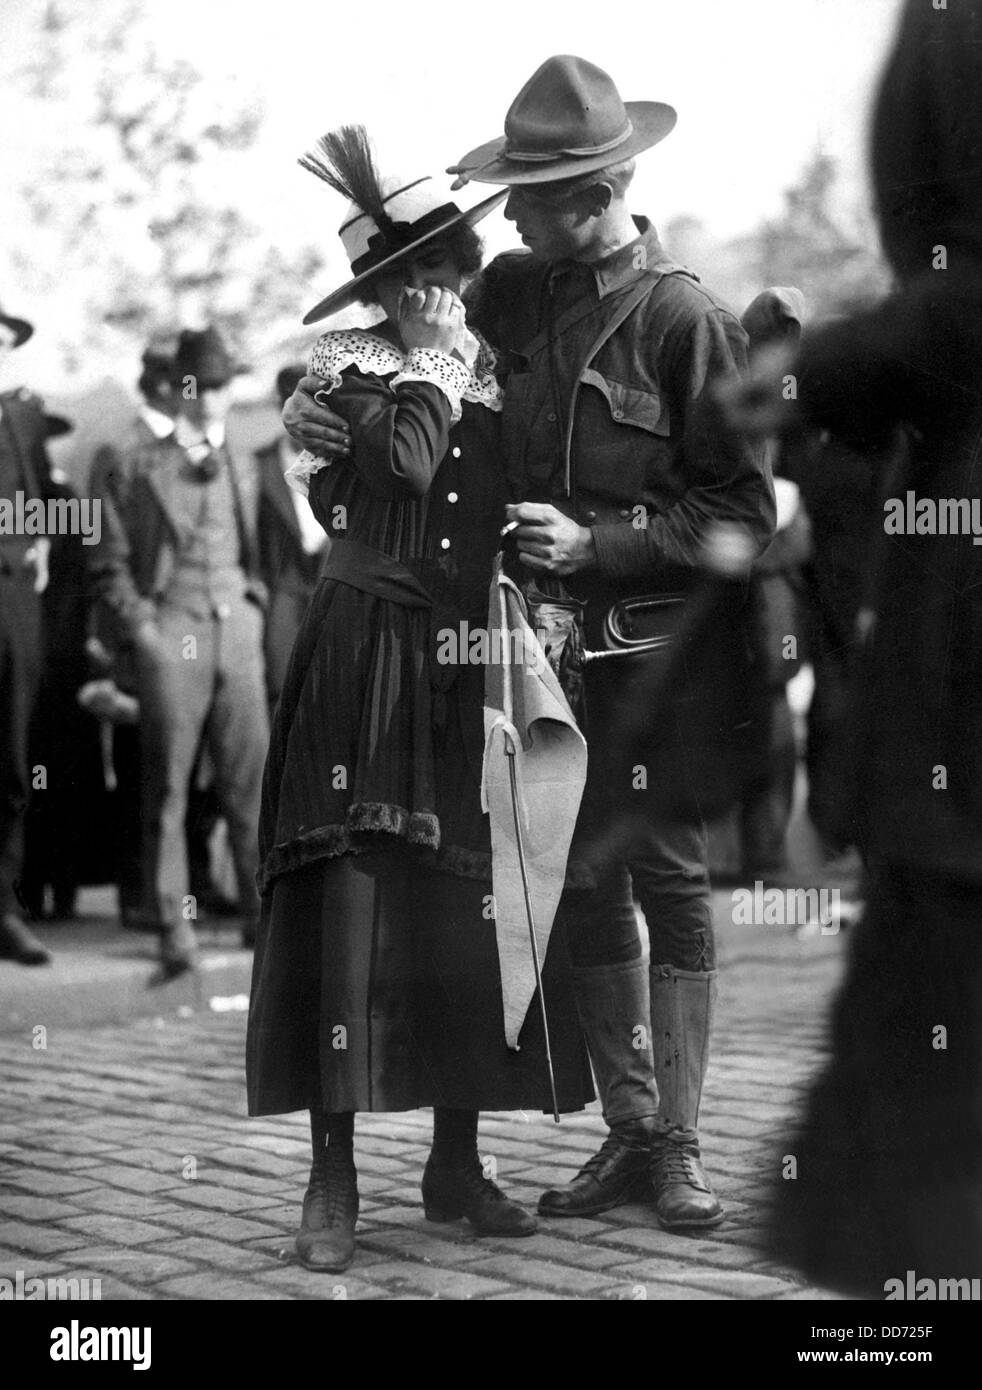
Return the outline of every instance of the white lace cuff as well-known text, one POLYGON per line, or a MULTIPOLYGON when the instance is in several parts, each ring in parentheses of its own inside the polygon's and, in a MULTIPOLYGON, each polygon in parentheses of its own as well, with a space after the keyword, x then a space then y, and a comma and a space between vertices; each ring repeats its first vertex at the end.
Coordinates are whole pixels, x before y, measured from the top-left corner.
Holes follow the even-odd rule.
POLYGON ((284 472, 284 478, 291 489, 306 498, 309 494, 310 479, 323 468, 331 466, 333 460, 319 457, 307 450, 303 450, 296 459, 284 472))
POLYGON ((470 370, 457 358, 436 349, 414 348, 409 353, 403 368, 390 382, 393 389, 404 383, 415 381, 422 381, 436 386, 447 398, 451 406, 451 423, 456 424, 461 418, 461 397, 474 380, 470 370))

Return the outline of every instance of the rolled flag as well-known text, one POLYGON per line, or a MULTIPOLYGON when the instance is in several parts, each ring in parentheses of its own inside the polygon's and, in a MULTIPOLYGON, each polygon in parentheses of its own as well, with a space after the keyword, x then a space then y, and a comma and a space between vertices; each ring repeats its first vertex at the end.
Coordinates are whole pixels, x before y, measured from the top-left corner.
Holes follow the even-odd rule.
MULTIPOLYGON (((587 745, 529 621, 521 592, 503 572, 499 554, 491 584, 488 627, 491 650, 485 677, 485 747, 482 782, 482 807, 490 816, 496 935, 502 987, 506 1044, 517 1050, 519 1035, 534 995, 564 883, 568 854, 586 779, 587 745)), ((541 988, 540 999, 547 1040, 548 1028, 541 988)))

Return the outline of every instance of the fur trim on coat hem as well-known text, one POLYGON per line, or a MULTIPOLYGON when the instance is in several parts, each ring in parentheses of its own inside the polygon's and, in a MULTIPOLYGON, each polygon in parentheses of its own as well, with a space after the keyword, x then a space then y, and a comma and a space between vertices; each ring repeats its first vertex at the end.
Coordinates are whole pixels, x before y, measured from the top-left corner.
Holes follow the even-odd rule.
POLYGON ((337 857, 346 853, 363 853, 374 848, 368 837, 378 833, 392 834, 411 844, 436 851, 440 843, 440 829, 437 817, 429 813, 409 812, 403 807, 382 803, 357 803, 350 808, 344 825, 334 824, 317 828, 273 847, 257 875, 257 889, 264 896, 271 888, 275 880, 284 874, 303 868, 319 859, 337 857))

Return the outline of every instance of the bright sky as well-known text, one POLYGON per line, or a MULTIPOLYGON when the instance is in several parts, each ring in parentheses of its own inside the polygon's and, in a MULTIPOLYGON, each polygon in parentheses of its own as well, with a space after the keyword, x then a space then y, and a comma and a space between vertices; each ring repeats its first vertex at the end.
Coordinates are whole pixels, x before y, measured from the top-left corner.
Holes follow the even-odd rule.
MULTIPOLYGON (((485 0, 373 0, 320 4, 294 0, 145 0, 156 40, 164 54, 184 56, 210 80, 222 101, 260 93, 268 115, 259 145, 227 192, 285 248, 318 239, 332 261, 315 293, 323 293, 346 269, 336 234, 344 209, 341 199, 297 166, 295 158, 329 128, 355 120, 369 126, 384 170, 413 176, 442 170, 473 147, 502 133, 505 112, 515 94, 543 59, 556 52, 578 53, 610 71, 624 98, 664 100, 678 109, 678 126, 665 142, 640 157, 632 204, 662 226, 677 213, 692 213, 721 238, 749 228, 781 207, 782 196, 817 147, 840 163, 845 211, 865 198, 865 131, 871 95, 894 29, 901 0, 627 0, 604 5, 594 0, 485 0)), ((0 0, 0 77, 25 55, 26 37, 45 0, 0 0)), ((18 127, 14 94, 0 81, 1 169, 30 162, 31 132, 18 127)), ((516 241, 498 211, 481 226, 490 253, 516 241)), ((476 184, 457 197, 465 207, 486 194, 476 184)), ((93 0, 74 0, 94 17, 100 12, 93 0)), ((216 186, 234 176, 215 169, 216 186)))
MULTIPOLYGON (((640 161, 636 202, 658 220, 690 210, 723 235, 744 229, 780 205, 780 195, 817 146, 840 161, 855 196, 862 190, 865 124, 871 88, 893 30, 900 0, 625 0, 604 6, 593 0, 484 0, 412 0, 319 4, 306 0, 146 0, 160 48, 188 58, 206 75, 233 76, 243 92, 262 92, 269 116, 247 201, 260 198, 271 222, 323 213, 329 230, 337 226, 337 199, 297 168, 294 158, 322 132, 348 120, 368 125, 385 164, 400 171, 440 170, 477 144, 500 134, 508 103, 542 60, 554 52, 573 52, 610 71, 625 99, 667 100, 680 114, 670 139, 640 161)), ((43 11, 45 0, 3 0, 3 47, 8 61, 21 49, 22 19, 43 11)))
POLYGON ((639 161, 635 205, 662 223, 677 212, 693 212, 721 234, 740 231, 780 206, 782 193, 817 146, 841 162, 849 195, 858 198, 863 190, 866 116, 871 90, 893 30, 900 0, 628 0, 601 6, 594 0, 488 0, 483 4, 431 0, 319 5, 292 0, 247 6, 222 0, 164 0, 160 39, 189 54, 206 70, 225 68, 264 91, 269 117, 263 149, 264 178, 281 214, 288 219, 301 208, 337 227, 338 200, 294 165, 295 156, 322 132, 348 120, 368 125, 385 164, 399 171, 441 170, 474 146, 500 134, 508 103, 542 60, 559 51, 586 56, 612 74, 624 98, 666 100, 680 112, 677 128, 667 141, 639 161))

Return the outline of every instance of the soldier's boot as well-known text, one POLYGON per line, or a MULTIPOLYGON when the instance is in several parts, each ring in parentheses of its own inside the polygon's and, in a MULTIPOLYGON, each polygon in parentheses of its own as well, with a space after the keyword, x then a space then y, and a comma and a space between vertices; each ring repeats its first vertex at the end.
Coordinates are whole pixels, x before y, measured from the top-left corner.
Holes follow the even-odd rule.
POLYGON ((539 1212, 547 1216, 578 1216, 595 1214, 634 1200, 647 1200, 652 1138, 657 1128, 658 1096, 653 1077, 648 1032, 649 1007, 647 967, 643 960, 573 969, 577 1006, 609 1132, 602 1146, 565 1188, 549 1190, 540 1198, 539 1212))
POLYGON ((651 1181, 658 1221, 667 1230, 718 1226, 725 1214, 702 1165, 697 1126, 702 1089, 708 1063, 709 1041, 717 991, 717 972, 683 971, 669 965, 650 966, 650 997, 654 1072, 660 1099, 658 1132, 652 1144, 651 1181))

